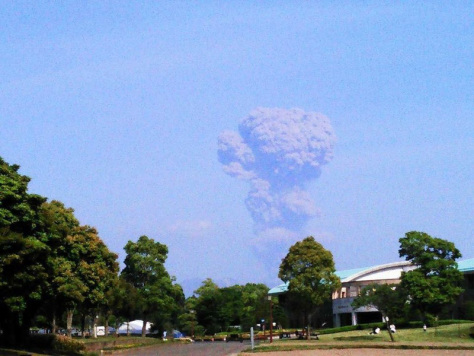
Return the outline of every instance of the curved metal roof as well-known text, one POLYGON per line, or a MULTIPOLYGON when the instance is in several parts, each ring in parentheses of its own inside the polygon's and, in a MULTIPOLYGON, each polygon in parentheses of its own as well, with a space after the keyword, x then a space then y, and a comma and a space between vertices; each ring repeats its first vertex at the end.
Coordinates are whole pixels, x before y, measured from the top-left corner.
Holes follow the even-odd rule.
MULTIPOLYGON (((361 268, 338 271, 334 272, 341 280, 341 282, 349 282, 368 274, 388 269, 392 269, 396 267, 400 267, 411 266, 411 262, 407 261, 400 261, 397 262, 369 267, 365 267, 361 268)), ((458 262, 458 268, 461 272, 465 273, 474 272, 474 258, 458 262)), ((289 283, 287 282, 279 285, 270 289, 267 295, 276 295, 284 293, 288 291, 289 283)))
POLYGON ((470 258, 472 259, 469 259, 461 261, 458 262, 458 268, 461 272, 465 273, 470 272, 474 272, 474 258, 470 258))

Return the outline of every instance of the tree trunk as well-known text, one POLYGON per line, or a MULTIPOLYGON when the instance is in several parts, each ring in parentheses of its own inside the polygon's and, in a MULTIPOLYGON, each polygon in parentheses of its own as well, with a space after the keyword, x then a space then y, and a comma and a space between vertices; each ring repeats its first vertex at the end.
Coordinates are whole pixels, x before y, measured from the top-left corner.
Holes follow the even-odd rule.
POLYGON ((307 332, 306 339, 309 340, 310 340, 310 329, 311 317, 311 313, 308 313, 306 317, 306 323, 305 323, 307 326, 307 332))
POLYGON ((81 316, 81 326, 82 338, 85 338, 85 319, 86 317, 83 313, 81 316))
POLYGON ((97 338, 97 318, 94 314, 93 319, 93 337, 94 339, 97 338))
POLYGON ((53 335, 54 334, 56 334, 57 330, 56 318, 56 314, 54 310, 53 312, 52 319, 52 323, 51 327, 53 335))
POLYGON ((146 329, 147 317, 145 314, 144 316, 142 328, 142 337, 146 337, 146 329))
POLYGON ((106 313, 105 316, 105 336, 106 338, 109 334, 109 313, 106 313))
POLYGON ((389 326, 389 320, 387 316, 383 316, 383 317, 385 321, 387 330, 389 334, 391 341, 392 342, 394 342, 395 341, 389 326))
POLYGON ((72 337, 72 324, 74 309, 67 309, 67 333, 68 337, 72 337))

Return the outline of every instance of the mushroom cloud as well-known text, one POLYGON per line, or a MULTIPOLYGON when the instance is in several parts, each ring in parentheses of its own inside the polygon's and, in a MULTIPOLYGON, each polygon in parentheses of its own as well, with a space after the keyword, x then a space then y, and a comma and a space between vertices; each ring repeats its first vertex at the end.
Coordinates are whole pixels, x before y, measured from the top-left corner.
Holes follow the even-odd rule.
POLYGON ((220 134, 218 140, 218 157, 225 173, 233 177, 250 182, 251 187, 245 202, 254 222, 256 232, 261 236, 269 235, 268 231, 287 232, 288 236, 301 229, 308 220, 318 214, 318 210, 305 187, 311 181, 319 177, 321 173, 321 167, 332 160, 335 137, 329 118, 319 113, 305 111, 301 109, 265 108, 257 108, 240 122, 237 131, 225 131, 220 134))

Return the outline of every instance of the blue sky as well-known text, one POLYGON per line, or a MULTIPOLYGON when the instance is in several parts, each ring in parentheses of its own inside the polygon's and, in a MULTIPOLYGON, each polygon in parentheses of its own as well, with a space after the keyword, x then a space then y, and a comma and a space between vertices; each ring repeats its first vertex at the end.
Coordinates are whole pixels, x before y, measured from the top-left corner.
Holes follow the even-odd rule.
POLYGON ((145 234, 169 246, 168 269, 185 287, 187 295, 208 276, 221 284, 254 282, 277 283, 278 266, 291 244, 311 234, 333 253, 338 270, 398 261, 398 240, 406 231, 419 230, 454 242, 466 258, 474 257, 473 229, 474 103, 474 3, 466 1, 443 2, 289 1, 165 2, 19 1, 0 3, 0 154, 7 162, 21 164, 21 172, 31 177, 30 191, 61 201, 73 208, 82 224, 94 225, 109 248, 124 258, 123 245, 145 234), (321 168, 321 175, 304 186, 319 212, 283 239, 261 238, 245 202, 250 183, 227 175, 218 159, 218 137, 225 131, 237 131, 242 120, 258 107, 302 110, 320 113, 329 118, 336 139, 331 160, 321 168))

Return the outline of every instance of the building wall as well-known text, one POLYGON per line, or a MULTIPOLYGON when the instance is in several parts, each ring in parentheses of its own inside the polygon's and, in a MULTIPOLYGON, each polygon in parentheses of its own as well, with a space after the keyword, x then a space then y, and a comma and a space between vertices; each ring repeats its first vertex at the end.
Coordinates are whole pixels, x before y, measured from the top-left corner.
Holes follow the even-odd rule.
POLYGON ((357 325, 361 319, 365 322, 382 321, 382 317, 376 308, 365 307, 354 310, 351 305, 355 297, 359 295, 361 290, 366 286, 372 283, 385 284, 396 284, 400 283, 401 272, 415 268, 408 262, 399 262, 365 269, 366 270, 353 275, 349 276, 342 280, 342 284, 340 289, 335 291, 332 296, 333 300, 333 322, 334 326, 357 325), (351 324, 347 323, 349 319, 351 324), (347 316, 350 315, 350 320, 347 316))

